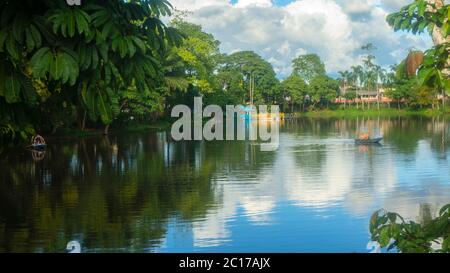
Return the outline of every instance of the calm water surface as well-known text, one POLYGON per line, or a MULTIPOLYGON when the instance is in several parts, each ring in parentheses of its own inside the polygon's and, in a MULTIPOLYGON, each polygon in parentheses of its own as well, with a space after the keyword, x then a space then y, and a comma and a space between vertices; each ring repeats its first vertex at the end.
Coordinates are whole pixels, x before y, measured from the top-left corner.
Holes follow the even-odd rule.
POLYGON ((128 134, 79 140, 51 140, 49 148, 44 155, 19 149, 0 156, 0 252, 65 252, 67 242, 75 240, 80 242, 83 252, 368 252, 366 246, 370 238, 368 228, 370 215, 376 210, 382 208, 400 213, 409 219, 419 221, 434 216, 441 205, 450 202, 450 124, 440 119, 413 118, 359 119, 348 120, 328 119, 303 119, 287 122, 281 127, 280 148, 273 152, 261 152, 258 146, 247 142, 171 142, 165 133, 128 134), (385 137, 382 146, 356 146, 352 140, 357 128, 371 128, 385 137))

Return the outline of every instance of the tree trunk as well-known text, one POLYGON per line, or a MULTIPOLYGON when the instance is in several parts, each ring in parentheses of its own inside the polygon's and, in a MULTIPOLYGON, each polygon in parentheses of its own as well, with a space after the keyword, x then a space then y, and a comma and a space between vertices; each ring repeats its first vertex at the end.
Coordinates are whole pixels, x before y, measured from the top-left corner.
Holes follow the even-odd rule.
POLYGON ((81 131, 84 131, 85 130, 85 126, 86 122, 87 111, 84 111, 84 113, 81 125, 81 131))
POLYGON ((380 93, 378 83, 377 85, 377 107, 379 111, 380 109, 380 93))
POLYGON ((51 132, 51 135, 54 135, 59 127, 58 125, 54 125, 51 132))
POLYGON ((109 124, 105 126, 103 134, 106 135, 110 134, 109 133, 110 124, 109 124))

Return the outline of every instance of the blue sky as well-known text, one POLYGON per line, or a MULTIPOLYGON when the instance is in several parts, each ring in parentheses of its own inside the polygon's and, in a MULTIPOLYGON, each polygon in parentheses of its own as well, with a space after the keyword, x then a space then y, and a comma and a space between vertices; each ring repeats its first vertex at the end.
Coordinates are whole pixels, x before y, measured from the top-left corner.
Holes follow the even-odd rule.
MULTIPOLYGON (((274 4, 278 6, 284 6, 294 1, 290 0, 276 0, 272 2, 274 3, 274 4)), ((233 4, 235 4, 239 1, 237 0, 232 0, 230 2, 233 4)))
POLYGON ((290 0, 277 0, 273 2, 277 5, 281 5, 279 6, 285 5, 293 1, 290 0))
POLYGON ((179 10, 186 10, 191 12, 187 20, 202 25, 204 30, 214 35, 221 43, 221 50, 226 53, 230 53, 242 50, 253 50, 270 62, 280 78, 284 78, 291 73, 291 60, 301 54, 310 53, 317 53, 325 63, 327 70, 332 75, 336 75, 337 71, 348 69, 352 66, 361 63, 362 54, 360 47, 369 42, 374 44, 378 49, 373 53, 377 58, 378 64, 387 67, 392 64, 398 63, 405 58, 409 50, 414 49, 425 50, 432 46, 431 39, 426 35, 417 36, 402 32, 395 33, 387 24, 385 20, 386 15, 413 1, 414 0, 173 0, 169 1, 179 10))

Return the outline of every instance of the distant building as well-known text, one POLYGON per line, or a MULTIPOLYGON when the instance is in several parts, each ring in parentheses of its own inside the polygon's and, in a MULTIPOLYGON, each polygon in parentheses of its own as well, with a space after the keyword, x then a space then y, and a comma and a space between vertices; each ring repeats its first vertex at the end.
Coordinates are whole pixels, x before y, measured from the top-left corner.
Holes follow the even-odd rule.
MULTIPOLYGON (((357 98, 353 101, 346 100, 343 96, 345 95, 345 91, 341 88, 340 87, 340 92, 341 96, 336 99, 336 103, 340 103, 359 102, 377 102, 378 100, 378 94, 379 92, 380 98, 380 102, 387 103, 389 103, 393 101, 393 100, 385 96, 385 94, 386 90, 384 88, 380 88, 378 92, 376 90, 371 91, 367 90, 353 90, 356 92, 357 98)), ((348 88, 346 91, 349 92, 348 88)))

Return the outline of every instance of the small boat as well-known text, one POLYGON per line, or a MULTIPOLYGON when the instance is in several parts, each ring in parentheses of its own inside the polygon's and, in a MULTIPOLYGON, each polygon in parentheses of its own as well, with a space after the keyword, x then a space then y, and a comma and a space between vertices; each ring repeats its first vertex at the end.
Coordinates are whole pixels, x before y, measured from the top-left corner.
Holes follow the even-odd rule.
POLYGON ((377 138, 361 139, 355 139, 356 144, 377 144, 383 140, 383 137, 379 137, 377 138))
POLYGON ((31 149, 29 150, 41 151, 45 150, 47 146, 45 141, 43 137, 39 135, 35 135, 37 136, 33 136, 31 140, 31 145, 30 145, 25 148, 31 149))
POLYGON ((41 151, 46 149, 47 145, 45 144, 33 144, 27 147, 28 148, 32 150, 37 150, 41 151))

